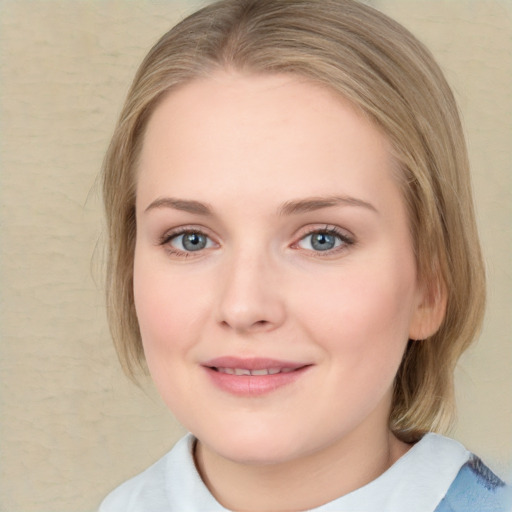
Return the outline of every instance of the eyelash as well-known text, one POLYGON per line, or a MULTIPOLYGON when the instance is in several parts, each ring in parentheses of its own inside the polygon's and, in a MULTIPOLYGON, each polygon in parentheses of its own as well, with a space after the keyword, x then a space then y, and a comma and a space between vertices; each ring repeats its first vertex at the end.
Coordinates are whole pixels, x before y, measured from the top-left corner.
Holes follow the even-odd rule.
POLYGON ((324 228, 309 228, 301 235, 298 241, 292 244, 292 248, 300 249, 299 243, 315 234, 323 234, 336 237, 341 242, 339 246, 322 251, 306 250, 312 256, 321 258, 335 255, 348 249, 348 247, 355 244, 355 240, 344 231, 335 226, 326 225, 324 228))
MULTIPOLYGON (((177 249, 171 245, 171 241, 183 235, 188 234, 195 234, 206 237, 207 239, 212 240, 212 239, 203 229, 190 226, 190 227, 185 226, 173 230, 164 234, 159 241, 159 245, 165 246, 166 250, 170 255, 182 257, 188 257, 193 256, 194 251, 184 251, 177 249)), ((201 252, 205 249, 196 251, 201 252)))
MULTIPOLYGON (((338 246, 324 251, 305 250, 315 257, 322 257, 336 254, 345 250, 350 246, 355 245, 355 240, 345 232, 334 226, 327 226, 323 228, 310 228, 303 233, 298 240, 290 246, 294 249, 300 249, 299 244, 308 237, 317 234, 324 234, 336 237, 342 243, 338 246)), ((159 239, 159 245, 165 246, 168 253, 172 255, 186 258, 192 256, 195 251, 184 251, 177 249, 171 245, 171 241, 185 234, 196 234, 205 237, 210 240, 212 239, 203 229, 199 228, 185 226, 166 233, 159 239)), ((197 251, 198 253, 203 252, 206 248, 197 251)))

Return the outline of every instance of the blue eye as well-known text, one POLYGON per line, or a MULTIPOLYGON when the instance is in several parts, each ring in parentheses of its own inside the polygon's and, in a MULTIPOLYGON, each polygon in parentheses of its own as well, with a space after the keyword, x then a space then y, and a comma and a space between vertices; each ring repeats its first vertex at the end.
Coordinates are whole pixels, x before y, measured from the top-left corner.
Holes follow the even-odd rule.
POLYGON ((211 247, 214 243, 204 234, 199 232, 193 231, 188 231, 171 237, 169 241, 170 245, 174 248, 180 251, 186 252, 190 252, 199 251, 211 247))
POLYGON ((353 242, 349 238, 331 229, 327 230, 320 230, 312 232, 303 237, 297 244, 300 248, 317 252, 329 251, 345 245, 349 245, 353 242))

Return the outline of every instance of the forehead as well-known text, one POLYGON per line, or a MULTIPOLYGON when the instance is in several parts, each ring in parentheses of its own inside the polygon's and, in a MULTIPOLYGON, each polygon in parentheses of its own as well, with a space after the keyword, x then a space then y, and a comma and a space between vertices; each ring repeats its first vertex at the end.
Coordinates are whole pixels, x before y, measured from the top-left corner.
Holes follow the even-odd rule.
POLYGON ((246 75, 229 72, 219 72, 210 77, 194 81, 168 93, 150 118, 146 131, 140 159, 137 196, 179 192, 213 196, 218 192, 252 196, 286 192, 290 195, 331 195, 334 187, 338 192, 361 196, 378 196, 385 188, 396 187, 392 179, 393 163, 387 140, 379 130, 349 102, 331 90, 294 75, 246 75))

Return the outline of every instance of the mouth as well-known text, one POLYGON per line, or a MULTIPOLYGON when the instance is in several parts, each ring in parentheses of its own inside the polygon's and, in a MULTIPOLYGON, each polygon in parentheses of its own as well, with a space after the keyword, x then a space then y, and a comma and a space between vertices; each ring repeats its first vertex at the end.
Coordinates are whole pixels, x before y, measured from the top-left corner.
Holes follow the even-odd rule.
POLYGON ((202 365, 212 370, 229 375, 246 376, 259 376, 274 375, 282 373, 289 373, 311 365, 304 363, 265 358, 243 358, 228 356, 213 359, 206 362, 202 365))
POLYGON ((298 368, 267 368, 252 370, 245 368, 216 367, 209 367, 214 371, 226 374, 240 376, 256 376, 275 375, 281 373, 289 373, 294 371, 298 368))
POLYGON ((313 364, 257 358, 244 359, 231 357, 222 357, 207 362, 202 365, 213 383, 223 391, 240 396, 257 396, 270 393, 284 386, 291 384, 301 377, 313 364))

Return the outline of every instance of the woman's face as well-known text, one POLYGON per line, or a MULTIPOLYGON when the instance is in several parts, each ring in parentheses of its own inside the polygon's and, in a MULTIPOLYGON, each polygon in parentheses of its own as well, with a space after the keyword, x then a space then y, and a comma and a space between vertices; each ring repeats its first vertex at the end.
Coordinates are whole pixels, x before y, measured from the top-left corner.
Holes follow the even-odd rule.
POLYGON ((134 269, 135 302, 147 363, 160 394, 176 416, 211 451, 229 460, 253 463, 289 461, 360 438, 386 433, 393 381, 409 337, 418 339, 422 324, 422 293, 418 284, 406 210, 395 179, 387 141, 379 131, 343 99, 294 75, 252 76, 219 72, 209 79, 197 80, 169 94, 157 108, 148 124, 141 155, 137 188, 137 233, 134 269))

